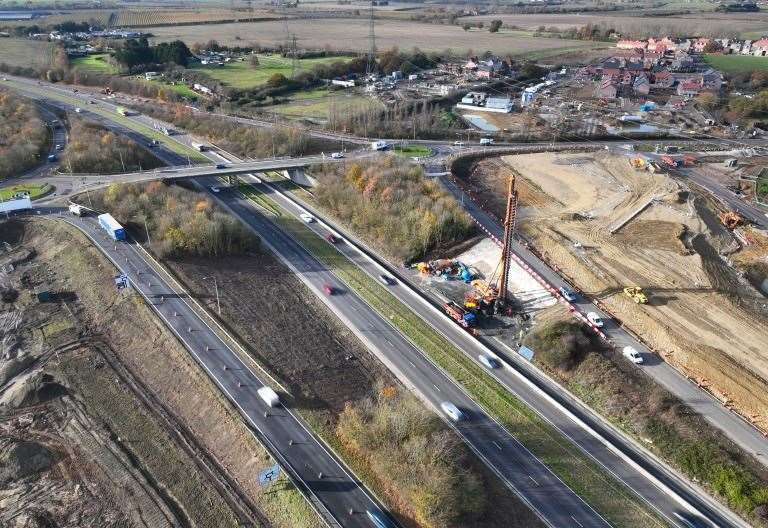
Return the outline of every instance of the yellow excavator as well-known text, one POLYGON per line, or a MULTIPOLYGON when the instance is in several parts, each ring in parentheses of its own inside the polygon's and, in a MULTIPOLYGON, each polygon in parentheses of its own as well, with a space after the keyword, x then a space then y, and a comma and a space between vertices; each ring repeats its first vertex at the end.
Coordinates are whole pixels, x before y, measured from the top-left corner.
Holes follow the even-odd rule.
POLYGON ((623 294, 633 300, 637 304, 646 304, 648 301, 647 297, 642 288, 638 287, 625 287, 623 290, 623 294))

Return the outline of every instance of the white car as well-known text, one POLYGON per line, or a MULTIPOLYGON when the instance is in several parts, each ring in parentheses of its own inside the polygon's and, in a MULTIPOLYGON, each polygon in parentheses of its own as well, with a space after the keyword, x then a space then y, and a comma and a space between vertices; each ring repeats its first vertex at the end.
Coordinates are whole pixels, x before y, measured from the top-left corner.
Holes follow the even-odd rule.
POLYGON ((307 223, 311 223, 315 221, 315 218, 311 215, 307 213, 300 213, 299 217, 305 222, 307 223))
POLYGON ((344 158, 344 154, 340 152, 334 152, 331 154, 331 158, 334 159, 340 159, 344 158))
POLYGON ((442 410, 452 421, 457 422, 461 421, 463 419, 464 415, 460 409, 455 405, 451 402, 445 401, 440 404, 442 410))
POLYGON ((635 364, 642 364, 644 360, 641 354, 637 350, 630 346, 625 346, 622 351, 623 356, 625 357, 635 364))
POLYGON ((464 142, 460 141, 454 141, 453 146, 462 147, 464 146, 464 142))
POLYGON ((499 361, 495 358, 489 355, 483 354, 478 356, 478 360, 488 369, 496 369, 500 367, 499 361))
POLYGON ((211 192, 215 193, 219 193, 220 192, 220 188, 216 186, 211 186, 210 188, 211 192))
POLYGON ((604 326, 604 322, 601 316, 595 312, 589 312, 587 315, 587 319, 590 323, 596 327, 600 328, 604 326))
POLYGON ((81 113, 82 111, 82 109, 78 107, 77 107, 74 109, 76 113, 81 113))
POLYGON ((576 300, 576 295, 574 291, 566 287, 562 287, 558 289, 560 293, 564 299, 570 302, 572 302, 576 300))

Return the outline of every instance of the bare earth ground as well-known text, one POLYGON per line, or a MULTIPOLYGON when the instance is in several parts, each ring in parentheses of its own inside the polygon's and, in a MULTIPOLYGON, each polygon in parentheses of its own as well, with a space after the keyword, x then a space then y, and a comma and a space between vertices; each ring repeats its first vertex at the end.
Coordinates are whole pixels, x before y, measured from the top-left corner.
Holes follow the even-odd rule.
MULTIPOLYGON (((486 31, 466 32, 459 26, 437 25, 406 21, 381 20, 376 22, 376 41, 378 49, 386 49, 396 46, 402 49, 409 49, 415 46, 427 51, 442 51, 448 49, 459 51, 473 50, 479 52, 487 50, 514 55, 524 55, 532 51, 551 50, 558 53, 563 50, 604 48, 605 43, 528 37, 502 33, 492 34, 486 31)), ((252 42, 263 44, 280 44, 285 42, 285 27, 281 21, 267 22, 177 27, 154 27, 152 31, 158 41, 183 40, 189 44, 214 39, 223 44, 236 46, 252 42)), ((327 46, 332 49, 358 51, 368 46, 368 25, 359 19, 309 19, 288 22, 290 33, 295 33, 300 46, 319 48, 327 46)))
MULTIPOLYGON (((80 234, 59 223, 26 222, 22 246, 37 253, 6 279, 20 289, 19 301, 3 306, 0 316, 19 312, 30 321, 25 339, 14 355, 33 358, 33 363, 14 375, 9 387, 0 385, 2 431, 20 439, 43 439, 57 455, 54 469, 24 480, 22 491, 0 492, 4 512, 33 508, 51 516, 58 526, 236 526, 241 522, 262 525, 290 527, 314 527, 320 523, 301 495, 282 481, 266 493, 254 481, 254 472, 273 463, 263 448, 254 440, 240 419, 178 343, 139 298, 127 291, 116 294, 112 278, 114 270, 80 234), (67 396, 49 408, 19 406, 28 390, 27 371, 42 366, 67 387, 67 396), (59 302, 38 304, 21 285, 58 292, 59 302)), ((0 230, 6 238, 12 232, 7 221, 0 230)))
MULTIPOLYGON (((504 163, 523 177, 518 179, 521 200, 520 229, 549 261, 557 265, 580 289, 596 299, 673 364, 705 384, 764 428, 768 427, 768 383, 768 349, 762 345, 768 341, 768 329, 762 316, 747 307, 760 297, 735 276, 734 271, 723 263, 712 246, 723 247, 722 232, 713 238, 697 203, 670 178, 632 170, 626 159, 602 153, 587 155, 545 153, 504 157, 504 163), (650 304, 640 307, 622 295, 621 288, 635 284, 647 289, 650 304), (614 236, 609 229, 652 196, 659 199, 614 236)), ((506 173, 497 159, 481 163, 471 180, 488 198, 487 207, 501 214, 506 173)))

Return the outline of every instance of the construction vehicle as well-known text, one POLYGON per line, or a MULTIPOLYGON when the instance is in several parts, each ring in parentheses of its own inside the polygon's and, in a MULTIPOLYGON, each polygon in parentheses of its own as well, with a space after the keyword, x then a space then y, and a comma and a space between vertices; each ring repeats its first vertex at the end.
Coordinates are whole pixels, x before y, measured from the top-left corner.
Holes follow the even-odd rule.
POLYGON ((647 304, 648 300, 646 295, 640 287, 625 287, 623 290, 623 294, 634 301, 637 304, 647 304))
POLYGON ((680 160, 676 160, 670 156, 661 156, 661 161, 666 165, 673 168, 676 168, 680 166, 681 162, 680 160))
POLYGON ((101 94, 107 95, 111 95, 113 94, 113 90, 107 86, 100 91, 101 94))
POLYGON ((461 326, 465 328, 470 328, 476 326, 477 322, 477 316, 470 311, 466 310, 454 302, 450 301, 442 305, 446 314, 457 322, 461 326))
POLYGON ((689 155, 685 155, 682 160, 683 166, 688 167, 694 166, 698 163, 698 159, 696 157, 689 155))
POLYGON ((630 159, 630 164, 634 169, 639 170, 645 170, 646 168, 646 163, 644 159, 639 157, 635 157, 630 159))
POLYGON ((447 259, 438 259, 430 261, 417 263, 414 267, 421 273, 425 275, 431 275, 439 277, 454 278, 459 278, 468 284, 474 278, 475 273, 464 264, 458 261, 447 259))
POLYGON ((728 211, 723 213, 718 216, 721 222, 727 229, 732 230, 734 229, 743 223, 742 217, 737 213, 732 211, 728 211))

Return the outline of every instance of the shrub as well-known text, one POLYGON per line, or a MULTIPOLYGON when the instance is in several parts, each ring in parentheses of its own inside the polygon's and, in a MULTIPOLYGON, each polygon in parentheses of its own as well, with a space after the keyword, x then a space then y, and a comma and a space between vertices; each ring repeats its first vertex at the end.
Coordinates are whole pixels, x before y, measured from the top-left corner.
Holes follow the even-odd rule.
POLYGON ((4 91, 0 91, 0 179, 20 174, 40 163, 43 156, 47 151, 49 134, 35 107, 23 99, 4 91))
POLYGON ((355 404, 348 403, 340 417, 335 431, 343 446, 367 462, 376 478, 382 482, 384 488, 397 494, 404 509, 410 510, 416 522, 423 528, 439 528, 462 525, 481 514, 485 508, 485 495, 481 478, 466 469, 466 451, 457 436, 445 428, 437 417, 413 397, 389 389, 379 390, 375 398, 367 399, 355 404))
POLYGON ((568 371, 575 367, 583 358, 590 345, 590 340, 584 333, 583 327, 579 323, 573 322, 560 321, 550 325, 544 325, 526 337, 525 342, 528 347, 535 351, 536 358, 551 368, 568 371))
POLYGON ((149 230, 153 248, 161 257, 177 258, 189 255, 218 257, 246 252, 258 243, 258 239, 237 220, 219 211, 211 201, 199 193, 159 182, 152 182, 147 184, 112 184, 103 193, 92 193, 95 208, 108 211, 122 224, 130 228, 139 236, 144 235, 145 229, 149 230))
POLYGON ((419 258, 432 249, 448 246, 464 239, 473 232, 471 220, 452 197, 442 190, 437 183, 426 179, 421 168, 391 155, 378 161, 363 162, 323 167, 317 175, 319 182, 316 194, 319 203, 342 221, 397 258, 407 262, 419 258))

